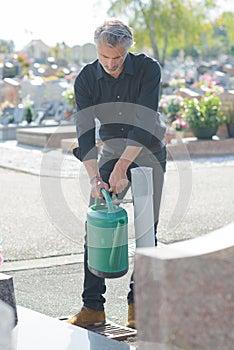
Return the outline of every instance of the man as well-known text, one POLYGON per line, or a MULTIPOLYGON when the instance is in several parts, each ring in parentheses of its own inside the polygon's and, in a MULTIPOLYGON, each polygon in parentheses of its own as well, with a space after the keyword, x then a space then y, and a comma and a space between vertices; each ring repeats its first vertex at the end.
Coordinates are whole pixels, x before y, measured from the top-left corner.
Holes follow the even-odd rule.
MULTIPOLYGON (((155 244, 157 244, 156 233, 166 160, 165 137, 165 128, 160 119, 160 115, 157 111, 158 107, 161 73, 161 69, 158 61, 143 54, 135 54, 128 52, 133 43, 133 37, 131 29, 122 22, 116 19, 110 19, 95 30, 94 39, 97 49, 98 59, 84 67, 76 78, 74 86, 77 109, 77 131, 79 147, 75 151, 76 157, 82 161, 90 178, 92 203, 93 198, 103 198, 99 190, 103 188, 116 194, 121 198, 126 194, 131 178, 131 169, 138 166, 153 167, 154 196, 155 244), (103 148, 99 160, 95 139, 95 122, 97 118, 101 124, 99 134, 103 144, 103 148)), ((87 250, 85 246, 84 267, 84 287, 82 295, 83 306, 80 312, 66 322, 83 327, 93 324, 101 324, 105 322, 105 314, 104 307, 105 299, 103 295, 106 289, 105 280, 92 274, 87 267, 87 250)), ((128 297, 128 320, 126 325, 135 328, 134 295, 134 281, 132 275, 128 297)))

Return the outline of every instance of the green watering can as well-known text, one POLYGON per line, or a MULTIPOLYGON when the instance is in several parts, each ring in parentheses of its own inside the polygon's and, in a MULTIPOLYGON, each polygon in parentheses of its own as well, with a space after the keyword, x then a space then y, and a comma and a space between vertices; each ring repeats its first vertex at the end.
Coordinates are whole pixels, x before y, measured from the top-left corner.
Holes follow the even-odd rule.
POLYGON ((113 204, 109 194, 105 189, 100 189, 105 199, 106 203, 100 203, 100 199, 96 199, 95 204, 89 207, 87 214, 87 238, 88 260, 88 267, 90 271, 98 277, 107 278, 115 278, 120 277, 127 273, 128 269, 128 219, 126 210, 118 206, 113 204))

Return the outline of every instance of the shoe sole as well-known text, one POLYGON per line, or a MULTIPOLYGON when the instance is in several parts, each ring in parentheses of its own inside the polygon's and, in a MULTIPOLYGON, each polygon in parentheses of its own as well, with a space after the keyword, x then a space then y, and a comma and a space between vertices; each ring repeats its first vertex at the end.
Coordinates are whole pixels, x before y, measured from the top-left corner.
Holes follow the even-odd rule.
MULTIPOLYGON (((98 322, 84 326, 78 326, 82 328, 93 327, 97 327, 102 326, 106 324, 106 320, 105 320, 101 322, 98 322)), ((58 319, 62 321, 64 321, 70 324, 77 326, 78 325, 69 321, 70 319, 70 317, 68 316, 63 316, 58 318, 58 319)))
POLYGON ((97 327, 105 325, 106 321, 101 321, 103 322, 98 322, 91 324, 90 324, 86 326, 85 327, 85 328, 90 327, 97 327))

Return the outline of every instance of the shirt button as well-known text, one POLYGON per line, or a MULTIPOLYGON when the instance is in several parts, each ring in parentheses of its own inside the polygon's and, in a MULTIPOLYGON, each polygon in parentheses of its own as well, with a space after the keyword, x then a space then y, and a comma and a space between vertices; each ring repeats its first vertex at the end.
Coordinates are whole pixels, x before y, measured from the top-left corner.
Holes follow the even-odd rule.
POLYGON ((117 113, 121 116, 122 114, 122 112, 117 113))
POLYGON ((121 128, 121 131, 124 131, 124 128, 121 128))
POLYGON ((121 97, 118 95, 117 98, 118 99, 121 97))

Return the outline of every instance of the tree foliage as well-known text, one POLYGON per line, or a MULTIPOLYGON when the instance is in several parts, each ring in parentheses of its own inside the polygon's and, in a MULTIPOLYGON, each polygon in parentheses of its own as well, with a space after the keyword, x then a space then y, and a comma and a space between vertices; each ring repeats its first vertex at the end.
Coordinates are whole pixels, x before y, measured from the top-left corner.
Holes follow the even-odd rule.
POLYGON ((225 46, 227 51, 234 50, 234 13, 228 12, 223 12, 217 19, 214 24, 216 28, 219 36, 222 37, 222 40, 225 46))
MULTIPOLYGON (((112 0, 110 3, 109 15, 114 16, 120 16, 127 20, 129 24, 134 30, 134 35, 136 42, 135 46, 137 50, 150 49, 150 53, 164 65, 165 59, 175 51, 184 50, 189 47, 201 54, 212 46, 214 35, 214 26, 210 19, 210 10, 215 8, 215 1, 211 0, 199 0, 195 1, 189 0, 112 0)), ((230 16, 224 14, 222 19, 226 21, 226 26, 234 33, 230 16)))

